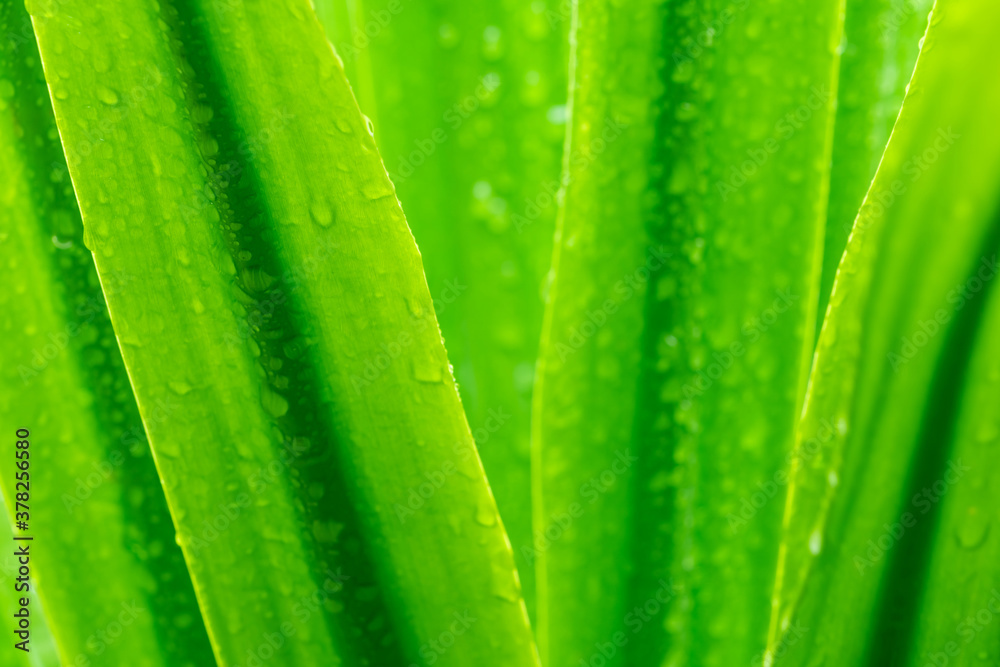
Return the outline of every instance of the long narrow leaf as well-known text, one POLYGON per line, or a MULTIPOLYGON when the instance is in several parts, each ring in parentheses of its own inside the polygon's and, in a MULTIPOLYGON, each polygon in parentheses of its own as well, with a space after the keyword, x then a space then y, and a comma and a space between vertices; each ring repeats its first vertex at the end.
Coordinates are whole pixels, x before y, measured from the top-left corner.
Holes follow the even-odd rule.
POLYGON ((70 0, 35 8, 35 27, 87 234, 103 282, 122 270, 140 277, 129 289, 106 296, 143 417, 148 423, 157 400, 178 403, 177 417, 150 438, 219 663, 230 666, 264 659, 280 665, 392 665, 431 660, 442 665, 531 665, 535 655, 507 541, 482 472, 448 364, 415 246, 366 124, 316 17, 305 0, 277 3, 204 0, 117 3, 70 0), (396 512, 414 493, 428 496, 422 515, 401 524, 396 512), (112 108, 120 122, 101 125, 112 108))
POLYGON ((930 549, 917 618, 914 622, 908 664, 922 667, 927 661, 967 667, 1000 661, 1000 628, 992 627, 1000 608, 1000 587, 997 580, 1000 545, 994 526, 1000 518, 1000 497, 996 461, 1000 419, 996 408, 1000 391, 1000 352, 997 342, 1000 329, 1000 293, 993 289, 984 308, 961 393, 961 409, 955 422, 950 460, 952 464, 943 481, 954 481, 940 502, 939 517, 930 549))
POLYGON ((847 0, 833 151, 828 216, 826 229, 818 321, 820 325, 825 314, 835 275, 853 223, 877 168, 896 118, 919 51, 919 41, 926 28, 931 0, 847 0))
POLYGON ((529 462, 530 396, 541 323, 543 283, 550 266, 565 119, 565 41, 570 16, 560 7, 524 0, 508 3, 471 3, 467 1, 360 3, 325 0, 316 5, 348 69, 365 113, 376 119, 376 138, 422 254, 431 292, 470 423, 505 526, 511 538, 529 610, 534 596, 529 462))
POLYGON ((783 465, 789 451, 812 348, 826 206, 842 6, 836 1, 802 2, 665 3, 634 0, 578 3, 567 190, 536 392, 537 522, 539 533, 539 641, 544 661, 555 667, 585 664, 747 665, 764 648, 784 489, 783 465))
MULTIPOLYGON (((973 615, 988 602, 983 584, 996 568, 981 569, 996 548, 997 535, 985 536, 989 521, 995 516, 994 491, 983 484, 995 467, 989 457, 989 417, 974 412, 987 401, 997 404, 996 379, 991 370, 996 340, 995 304, 987 308, 994 281, 1000 237, 1000 138, 994 127, 1000 108, 1000 90, 981 86, 977 77, 955 77, 955 71, 994 73, 1000 65, 1000 46, 995 38, 1000 12, 992 3, 975 0, 937 0, 915 74, 881 166, 848 242, 820 339, 804 417, 800 425, 772 623, 771 650, 777 666, 829 664, 922 666, 930 661, 926 653, 960 621, 959 611, 973 615), (953 574, 943 579, 943 556, 953 574)), ((982 664, 974 651, 963 653, 954 664, 982 664)))
MULTIPOLYGON (((0 187, 0 245, 4 258, 4 284, 0 294, 3 381, 0 385, 0 417, 4 430, 0 446, 0 480, 10 517, 27 525, 16 533, 29 536, 30 570, 38 582, 64 665, 213 665, 209 643, 136 407, 111 326, 92 256, 83 245, 83 228, 61 148, 28 14, 20 2, 3 0, 0 9, 0 135, 0 163, 5 171, 0 187), (28 432, 26 449, 16 447, 18 428, 28 432)), ((150 432, 166 429, 177 416, 181 406, 167 398, 148 406, 146 424, 150 432)), ((141 277, 134 267, 107 274, 103 284, 108 295, 130 290, 141 277)), ((80 52, 71 46, 69 58, 80 52)))

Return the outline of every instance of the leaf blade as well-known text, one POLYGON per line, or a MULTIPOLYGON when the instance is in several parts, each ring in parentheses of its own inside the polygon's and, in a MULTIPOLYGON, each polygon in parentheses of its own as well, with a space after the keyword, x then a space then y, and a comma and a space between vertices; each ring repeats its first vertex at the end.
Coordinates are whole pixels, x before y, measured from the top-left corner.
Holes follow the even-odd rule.
POLYGON ((514 551, 529 613, 533 611, 534 573, 529 554, 532 542, 529 445, 531 380, 541 326, 544 284, 550 267, 564 127, 560 114, 566 95, 564 39, 570 16, 538 3, 517 2, 506 6, 462 2, 428 3, 392 3, 366 11, 340 0, 317 3, 317 11, 348 67, 348 75, 366 113, 376 119, 376 137, 419 246, 449 354, 483 463, 514 551))
POLYGON ((912 74, 931 4, 930 0, 901 4, 848 0, 845 17, 845 45, 840 67, 840 81, 833 150, 828 216, 826 227, 817 329, 818 336, 827 307, 834 280, 852 225, 877 168, 901 106, 906 87, 912 74))
POLYGON ((539 531, 550 526, 559 538, 543 545, 549 596, 563 607, 540 629, 542 649, 554 664, 584 663, 621 632, 628 642, 610 661, 711 665, 749 662, 764 649, 767 629, 760 610, 768 607, 780 520, 781 469, 792 444, 792 432, 811 357, 828 184, 841 12, 839 1, 810 7, 808 24, 785 4, 619 3, 579 3, 568 189, 536 402, 539 531), (628 126, 614 143, 599 135, 617 113, 628 126), (635 469, 615 471, 616 457, 633 447, 635 469), (562 530, 555 516, 571 515, 574 501, 583 512, 562 530), (727 641, 716 640, 719 627, 727 627, 727 641))
POLYGON ((100 82, 121 91, 141 83, 146 62, 158 68, 140 108, 107 134, 108 149, 84 170, 70 166, 101 275, 121 266, 147 266, 141 288, 110 299, 111 312, 142 411, 166 394, 182 405, 183 418, 151 441, 214 645, 223 664, 238 663, 270 633, 285 634, 280 660, 286 664, 414 660, 466 612, 476 619, 440 659, 443 664, 530 664, 534 653, 509 551, 453 385, 415 246, 363 118, 308 3, 281 6, 182 1, 166 3, 143 2, 93 16, 83 3, 63 3, 59 15, 35 17, 52 89, 67 86, 67 99, 55 108, 67 146, 80 146, 91 105, 102 103, 90 67, 74 68, 60 56, 60 45, 80 31, 122 63, 100 82), (429 476, 446 477, 419 518, 405 522, 396 512, 429 476), (366 379, 366 368, 395 344, 401 349, 375 379, 366 379), (102 198, 103 182, 120 180, 125 197, 102 198), (173 314, 169 324, 146 317, 148 302, 173 314), (486 639, 499 630, 511 640, 497 649, 486 639), (137 210, 139 224, 124 224, 124 209, 137 210), (109 38, 121 30, 134 34, 127 44, 109 38), (72 68, 73 80, 58 80, 59 67, 72 68), (197 482, 211 473, 219 491, 197 482))
POLYGON ((772 621, 771 647, 786 649, 777 664, 807 664, 831 654, 851 663, 876 664, 894 652, 895 659, 917 661, 910 640, 922 579, 903 579, 906 555, 919 573, 933 539, 937 516, 913 507, 921 486, 944 472, 951 446, 957 395, 968 361, 967 337, 975 331, 981 312, 949 301, 949 290, 968 279, 994 236, 1000 177, 988 120, 999 100, 992 90, 986 95, 952 76, 955 66, 975 67, 999 57, 989 32, 998 18, 995 11, 978 2, 937 2, 909 92, 880 169, 858 217, 838 275, 818 349, 809 398, 799 429, 794 481, 785 520, 786 529, 772 621), (880 540, 884 525, 895 524, 907 511, 913 515, 908 548, 868 554, 868 540, 880 540), (796 622, 814 630, 792 647, 782 644, 782 630, 796 622), (838 590, 839 604, 819 610, 822 590, 838 590), (935 335, 920 327, 936 317, 942 313, 935 335), (906 341, 916 337, 924 345, 907 351, 906 341), (963 101, 972 96, 979 100, 974 108, 963 101))
MULTIPOLYGON (((0 224, 11 281, 0 297, 5 311, 4 381, 0 385, 0 411, 9 434, 3 441, 2 484, 9 516, 24 510, 14 506, 25 487, 15 488, 15 428, 29 429, 29 526, 31 561, 62 660, 66 665, 100 659, 110 665, 211 664, 212 655, 183 557, 175 543, 171 521, 111 326, 92 258, 83 245, 83 229, 58 136, 28 14, 18 2, 1 3, 3 33, 19 39, 3 39, 0 78, 8 86, 0 103, 0 148, 7 171, 1 196, 7 212, 0 224), (110 640, 107 629, 116 628, 120 635, 110 640), (130 620, 125 630, 118 619, 130 620)), ((121 290, 132 281, 131 273, 108 275, 105 291, 121 290)), ((170 415, 169 408, 146 426, 155 431, 170 415)))

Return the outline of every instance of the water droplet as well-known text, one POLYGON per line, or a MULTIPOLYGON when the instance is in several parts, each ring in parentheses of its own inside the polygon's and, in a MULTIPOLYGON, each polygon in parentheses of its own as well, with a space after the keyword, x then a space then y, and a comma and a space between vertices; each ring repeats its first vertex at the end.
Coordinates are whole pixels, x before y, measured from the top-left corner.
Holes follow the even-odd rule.
POLYGON ((154 450, 156 454, 174 458, 180 457, 181 453, 179 445, 177 441, 169 437, 165 437, 158 439, 154 450))
POLYGON ((990 522, 988 514, 975 507, 969 507, 960 521, 956 534, 957 541, 961 547, 970 550, 974 550, 983 544, 989 532, 990 522))
POLYGON ((334 223, 334 214, 328 203, 322 200, 314 200, 310 208, 310 212, 313 219, 317 224, 324 228, 329 227, 334 223))
POLYGON ((192 388, 191 385, 186 382, 180 381, 172 381, 167 384, 171 390, 180 395, 184 395, 190 392, 192 388))
POLYGON ((496 525, 497 519, 495 510, 490 506, 486 504, 478 505, 475 515, 476 522, 482 526, 489 527, 496 525))
POLYGON ((455 26, 449 23, 445 23, 439 26, 438 35, 438 39, 439 43, 443 48, 450 49, 455 47, 459 41, 459 34, 455 26))
POLYGON ((211 157, 217 154, 219 150, 219 145, 216 139, 210 136, 204 136, 200 138, 199 143, 202 153, 206 157, 211 157))
POLYGON ((263 388, 261 396, 261 400, 262 406, 268 414, 275 418, 279 418, 285 415, 289 408, 288 401, 281 395, 267 388, 263 388))
POLYGON ((489 26, 484 30, 482 52, 484 58, 490 61, 495 61, 500 59, 503 55, 502 32, 498 26, 489 26))
POLYGON ((434 359, 415 359, 413 363, 413 378, 419 382, 431 384, 439 383, 443 381, 443 374, 442 365, 434 359))
POLYGON ((275 283, 276 279, 261 268, 248 267, 239 272, 244 287, 249 291, 254 292, 261 292, 265 291, 275 283))
POLYGON ((414 318, 422 318, 426 313, 424 306, 418 298, 407 297, 405 300, 408 310, 414 318))
POLYGON ((492 195, 492 188, 489 182, 485 181, 477 181, 473 187, 473 196, 477 199, 482 200, 486 200, 492 195))
POLYGON ((535 368, 533 363, 527 362, 516 365, 513 373, 515 386, 519 392, 526 393, 533 387, 534 382, 535 368))
POLYGON ((301 338, 296 338, 284 344, 283 351, 286 357, 293 360, 300 358, 305 352, 308 346, 307 342, 301 338))
POLYGON ((191 110, 191 118, 195 123, 202 124, 209 122, 212 118, 214 114, 213 110, 210 106, 199 104, 191 110))
POLYGON ((117 93, 113 90, 104 86, 99 86, 97 89, 97 96, 100 101, 108 105, 114 105, 118 103, 119 99, 117 93))
POLYGON ((525 18, 524 26, 525 32, 529 39, 536 41, 542 40, 549 34, 551 19, 546 12, 546 3, 540 0, 531 3, 530 9, 525 18))
POLYGON ((566 105, 556 105, 549 108, 546 115, 548 122, 554 125, 564 125, 568 119, 568 110, 566 105))
POLYGON ((319 542, 324 543, 333 543, 337 541, 340 534, 345 525, 331 521, 329 522, 314 521, 312 527, 314 535, 319 542))
POLYGON ((395 196, 395 192, 390 181, 386 178, 380 176, 373 179, 367 179, 362 185, 362 194, 371 200, 376 200, 395 196))
POLYGON ((521 101, 527 106, 535 106, 542 103, 546 96, 546 88, 541 74, 536 70, 531 70, 525 73, 523 81, 524 84, 521 91, 521 101))
POLYGON ((817 555, 821 552, 822 546, 822 535, 819 529, 815 529, 809 539, 809 550, 813 555, 817 555))

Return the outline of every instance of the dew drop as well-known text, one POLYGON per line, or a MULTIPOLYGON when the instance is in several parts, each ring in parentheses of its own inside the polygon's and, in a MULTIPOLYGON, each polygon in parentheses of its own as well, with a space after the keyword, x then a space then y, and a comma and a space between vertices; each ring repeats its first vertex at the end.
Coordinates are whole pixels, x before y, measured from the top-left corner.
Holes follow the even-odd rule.
POLYGON ((266 388, 262 390, 261 400, 262 406, 266 412, 276 419, 282 417, 288 412, 289 406, 288 401, 284 397, 277 393, 266 388))
POLYGON ((475 515, 475 519, 478 524, 485 527, 492 527, 497 523, 496 512, 488 505, 484 504, 478 506, 475 515))
POLYGON ((169 437, 159 439, 155 450, 157 454, 173 458, 178 458, 181 454, 179 445, 176 440, 169 437))
POLYGON ((442 365, 435 360, 429 359, 415 359, 413 363, 413 375, 414 379, 421 383, 434 384, 441 383, 443 379, 442 365))
POLYGON ((439 43, 443 48, 450 49, 455 47, 459 41, 459 34, 455 26, 449 23, 440 24, 438 31, 438 39, 439 43))
POLYGON ((329 522, 314 521, 312 526, 314 535, 317 540, 322 543, 336 543, 345 525, 331 521, 329 522))
POLYGON ((310 213, 313 220, 322 227, 326 228, 331 226, 334 221, 334 214, 327 202, 320 200, 314 200, 310 208, 310 213))
POLYGON ((119 99, 117 93, 113 90, 104 86, 99 86, 97 90, 97 95, 101 102, 108 105, 114 105, 118 103, 119 99))
POLYGON ((186 382, 180 381, 172 381, 168 383, 169 388, 177 394, 180 395, 185 395, 190 392, 192 388, 191 385, 186 382))
POLYGON ((817 555, 821 552, 822 546, 822 535, 818 528, 810 535, 809 542, 809 550, 813 555, 817 555))
POLYGON ((969 507, 961 520, 956 533, 956 539, 961 547, 968 550, 974 550, 983 544, 989 532, 990 524, 988 515, 975 507, 969 507))
POLYGON ((566 105, 556 105, 548 108, 546 115, 548 122, 554 125, 564 125, 568 119, 568 111, 566 105))
POLYGON ((489 182, 485 181, 477 181, 473 187, 473 196, 479 200, 488 200, 492 193, 492 188, 489 182))
POLYGON ((378 200, 394 196, 395 192, 391 184, 387 178, 381 177, 375 177, 375 178, 367 180, 362 184, 362 194, 371 200, 378 200))
POLYGON ((206 123, 210 121, 214 114, 213 110, 210 106, 199 104, 191 110, 191 117, 194 122, 200 124, 206 123))
POLYGON ((408 297, 405 300, 408 310, 414 318, 422 318, 426 313, 424 306, 419 299, 408 297))
POLYGON ((307 342, 301 338, 296 338, 284 344, 283 351, 286 357, 292 360, 300 359, 305 352, 308 346, 307 342))
POLYGON ((541 74, 536 70, 530 70, 525 75, 523 79, 523 87, 521 91, 521 100, 527 106, 536 106, 544 101, 546 90, 541 74))
POLYGON ((217 154, 219 150, 219 145, 216 139, 210 136, 205 136, 200 139, 199 143, 202 153, 206 158, 211 157, 217 154))
POLYGON ((498 26, 488 26, 484 31, 482 52, 484 58, 490 61, 494 61, 499 60, 503 55, 502 32, 498 26))

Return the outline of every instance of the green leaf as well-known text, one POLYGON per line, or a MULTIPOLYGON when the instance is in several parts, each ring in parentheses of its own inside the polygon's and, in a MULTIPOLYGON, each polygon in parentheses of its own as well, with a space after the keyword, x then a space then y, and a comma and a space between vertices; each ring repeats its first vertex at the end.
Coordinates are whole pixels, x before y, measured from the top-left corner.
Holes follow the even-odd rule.
POLYGON ((996 518, 996 490, 987 484, 993 472, 996 416, 981 406, 996 403, 996 252, 1000 243, 1000 136, 994 130, 1000 106, 1000 91, 978 78, 1000 67, 1000 47, 994 37, 1000 24, 1000 8, 979 0, 938 0, 903 108, 877 175, 856 222, 841 265, 819 343, 804 415, 800 425, 769 644, 779 666, 830 664, 922 666, 952 638, 964 648, 960 656, 947 655, 950 664, 969 665, 998 660, 996 628, 977 640, 986 653, 965 647, 959 621, 988 603, 999 535, 988 527, 996 518))
POLYGON ((873 178, 900 109, 906 86, 910 80, 919 49, 919 40, 926 29, 931 0, 909 0, 902 2, 887 0, 847 0, 840 70, 840 81, 836 116, 829 199, 817 324, 822 325, 837 269, 855 218, 873 178))
MULTIPOLYGON (((26 520, 31 564, 64 664, 141 665, 202 665, 212 662, 211 650, 146 439, 110 323, 92 257, 83 244, 83 229, 56 129, 28 14, 18 2, 0 2, 0 137, 0 162, 5 168, 0 195, 5 214, 0 220, 0 235, 7 276, 0 298, 3 338, 0 419, 4 425, 0 482, 10 517, 26 520), (16 429, 29 430, 27 489, 17 486, 16 429), (28 493, 27 510, 14 504, 28 493)), ((134 289, 142 270, 114 271, 103 276, 107 294, 134 289)), ((146 427, 152 433, 167 426, 179 405, 170 401, 148 407, 146 427)))
POLYGON ((217 657, 223 665, 244 664, 254 656, 284 665, 403 664, 432 659, 439 665, 534 665, 535 655, 510 550, 481 468, 449 368, 415 245, 368 128, 315 15, 305 0, 277 4, 188 0, 117 3, 67 0, 55 9, 36 7, 34 21, 64 143, 86 229, 102 280, 122 270, 141 277, 131 289, 108 295, 111 316, 144 419, 161 399, 178 403, 177 415, 150 440, 217 657), (100 137, 89 156, 81 149, 95 136, 100 137))
POLYGON ((539 645, 546 665, 592 664, 610 651, 607 664, 745 665, 763 650, 782 513, 783 473, 811 357, 826 208, 842 9, 839 2, 613 2, 577 3, 568 184, 556 252, 556 272, 546 323, 536 396, 535 442, 538 476, 535 504, 538 531, 539 645))
POLYGON ((961 406, 956 413, 949 469, 942 476, 942 482, 949 484, 945 497, 941 499, 938 518, 923 574, 925 582, 912 626, 911 665, 922 665, 927 658, 941 662, 942 654, 958 667, 981 665, 1000 659, 1000 628, 992 627, 1000 608, 1000 588, 997 581, 1000 540, 996 534, 1000 503, 996 461, 1000 421, 996 408, 1000 377, 1000 353, 996 335, 1000 328, 1000 295, 992 288, 988 301, 982 305, 983 311, 961 391, 961 406), (958 646, 961 656, 953 656, 958 646))
POLYGON ((503 521, 512 542, 529 610, 533 610, 533 565, 529 557, 532 540, 529 457, 531 386, 541 327, 543 282, 550 267, 566 103, 565 42, 570 14, 538 2, 476 3, 458 0, 431 3, 406 0, 370 4, 363 12, 354 2, 318 1, 317 10, 344 61, 363 110, 376 121, 376 138, 419 246, 432 295, 473 433, 503 521))

